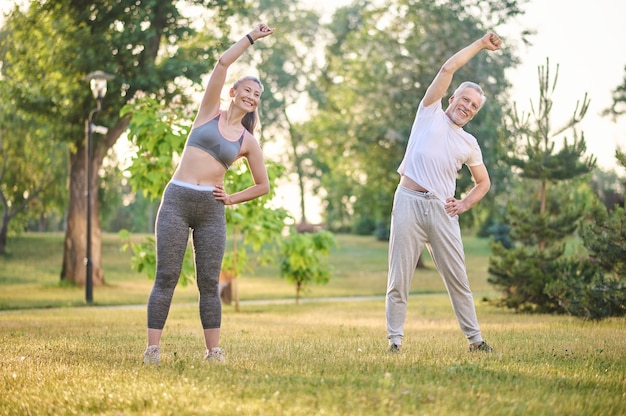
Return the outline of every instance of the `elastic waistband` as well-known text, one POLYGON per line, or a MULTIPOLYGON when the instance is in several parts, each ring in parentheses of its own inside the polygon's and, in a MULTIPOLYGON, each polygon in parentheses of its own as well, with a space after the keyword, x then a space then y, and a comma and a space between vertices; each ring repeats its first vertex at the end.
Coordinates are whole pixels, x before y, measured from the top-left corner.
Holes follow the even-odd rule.
POLYGON ((411 195, 416 196, 417 196, 428 199, 437 199, 436 195, 430 191, 424 192, 419 191, 408 188, 402 185, 398 185, 398 189, 411 195))
POLYGON ((170 183, 175 185, 187 188, 200 191, 213 191, 215 188, 215 186, 207 185, 197 185, 185 182, 179 180, 171 179, 170 183))

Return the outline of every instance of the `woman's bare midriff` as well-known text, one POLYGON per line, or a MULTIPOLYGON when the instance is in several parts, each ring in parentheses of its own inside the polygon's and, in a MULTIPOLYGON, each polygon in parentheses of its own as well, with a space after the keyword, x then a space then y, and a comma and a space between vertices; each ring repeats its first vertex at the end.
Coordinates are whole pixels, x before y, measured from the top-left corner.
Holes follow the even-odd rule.
POLYGON ((400 181, 400 185, 406 188, 420 192, 428 192, 428 190, 424 188, 406 176, 402 175, 400 181))
POLYGON ((221 163, 212 156, 201 149, 190 146, 186 146, 184 150, 179 164, 173 176, 173 179, 196 185, 205 186, 214 186, 223 184, 224 177, 226 170, 221 163))

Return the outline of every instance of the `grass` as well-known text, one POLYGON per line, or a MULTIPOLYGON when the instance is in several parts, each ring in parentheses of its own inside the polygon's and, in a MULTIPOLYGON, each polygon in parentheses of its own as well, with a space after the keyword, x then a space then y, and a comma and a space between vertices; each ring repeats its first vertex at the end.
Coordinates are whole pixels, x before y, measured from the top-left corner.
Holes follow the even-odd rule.
POLYGON ((495 296, 484 280, 488 250, 484 241, 467 239, 468 267, 477 296, 477 310, 483 332, 496 351, 492 354, 469 354, 439 277, 430 269, 417 275, 409 305, 404 348, 400 354, 386 354, 384 299, 328 300, 327 296, 382 294, 386 281, 386 245, 364 237, 340 236, 340 246, 330 257, 337 275, 328 286, 312 287, 304 303, 294 305, 292 288, 265 267, 241 279, 242 304, 240 313, 224 307, 221 344, 228 356, 224 365, 202 362, 204 350, 194 288, 179 288, 162 339, 162 366, 146 367, 140 363, 145 345, 145 301, 152 282, 128 270, 127 258, 117 252, 115 238, 107 236, 104 249, 107 286, 94 289, 97 306, 85 306, 82 289, 58 286, 59 249, 62 236, 35 235, 9 242, 13 252, 0 263, 1 304, 14 309, 0 312, 0 415, 339 415, 626 415, 626 320, 620 317, 592 323, 565 316, 524 315, 497 308, 485 299, 495 296), (265 293, 288 302, 259 301, 265 293), (31 309, 41 304, 48 309, 31 309), (119 305, 126 299, 131 306, 119 305))
POLYGON ((384 333, 384 301, 372 300, 353 302, 309 302, 301 304, 244 304, 240 313, 224 310, 222 346, 227 352, 227 364, 205 363, 197 310, 193 305, 178 304, 173 306, 162 344, 162 366, 154 368, 140 364, 145 342, 145 309, 137 307, 101 308, 97 307, 71 308, 3 312, 0 316, 0 377, 4 389, 0 401, 0 415, 95 414, 107 415, 418 415, 619 415, 625 412, 626 370, 623 320, 609 320, 598 323, 583 322, 566 317, 518 315, 478 303, 483 330, 497 351, 493 354, 469 354, 445 295, 414 295, 406 328, 405 349, 399 354, 387 354, 384 333))
MULTIPOLYGON (((9 240, 7 257, 0 257, 0 309, 12 309, 85 306, 85 289, 60 284, 60 276, 63 251, 63 234, 33 233, 9 240)), ((338 247, 333 250, 329 259, 334 269, 334 275, 328 285, 308 287, 303 294, 305 298, 384 295, 386 289, 387 271, 387 243, 378 241, 371 237, 337 235, 338 247)), ((106 285, 93 288, 94 305, 112 305, 145 304, 153 283, 145 274, 138 273, 130 269, 130 254, 120 252, 121 240, 114 234, 103 234, 103 263, 106 285)), ((295 288, 279 277, 277 264, 259 267, 239 279, 239 294, 241 300, 266 299, 295 299, 295 288)), ((466 237, 467 266, 473 290, 475 294, 493 293, 493 289, 487 282, 487 259, 489 255, 488 241, 473 237, 466 237)), ((419 271, 412 284, 412 293, 445 293, 445 288, 427 252, 423 252, 427 268, 419 271)), ((176 288, 174 302, 197 302, 197 289, 191 285, 176 288)))

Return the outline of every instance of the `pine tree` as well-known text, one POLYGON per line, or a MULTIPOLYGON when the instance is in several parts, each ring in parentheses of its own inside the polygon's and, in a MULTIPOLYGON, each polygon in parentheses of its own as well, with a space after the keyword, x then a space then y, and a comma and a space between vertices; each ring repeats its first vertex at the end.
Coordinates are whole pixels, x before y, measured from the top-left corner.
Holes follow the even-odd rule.
POLYGON ((583 217, 585 206, 576 199, 576 183, 595 167, 595 157, 585 155, 586 145, 583 133, 577 130, 577 125, 583 118, 589 106, 589 100, 586 93, 581 103, 577 103, 573 116, 561 128, 552 129, 553 95, 558 77, 558 64, 553 82, 550 78, 549 61, 545 65, 538 68, 539 100, 531 105, 531 114, 518 114, 515 105, 510 117, 511 125, 506 129, 514 134, 510 138, 501 140, 507 148, 503 158, 519 178, 519 183, 511 193, 504 215, 504 224, 509 227, 512 247, 507 248, 500 242, 491 242, 492 255, 489 266, 490 282, 503 290, 503 302, 506 306, 520 310, 550 312, 563 310, 557 300, 546 292, 546 287, 561 276, 563 269, 568 267, 565 255, 565 240, 576 231, 579 220, 583 217), (561 146, 557 147, 557 140, 562 137, 561 146), (571 132, 572 138, 567 138, 565 132, 571 132))
MULTIPOLYGON (((570 262, 570 273, 564 273, 559 281, 553 283, 546 288, 546 293, 555 298, 566 312, 576 316, 592 319, 599 319, 611 316, 626 316, 626 211, 623 206, 616 205, 608 208, 597 199, 581 225, 580 233, 583 244, 589 256, 577 262, 570 262)), ((626 168, 626 154, 616 151, 616 158, 622 166, 626 168)))

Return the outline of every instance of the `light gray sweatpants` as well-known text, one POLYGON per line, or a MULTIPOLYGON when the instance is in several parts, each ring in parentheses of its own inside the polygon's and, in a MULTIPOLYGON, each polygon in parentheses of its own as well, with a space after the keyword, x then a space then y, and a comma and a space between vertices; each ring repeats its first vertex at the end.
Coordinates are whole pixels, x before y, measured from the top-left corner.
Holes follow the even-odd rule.
POLYGON ((407 310, 407 304, 411 283, 419 257, 426 246, 445 284, 460 327, 470 343, 483 341, 478 324, 472 293, 470 289, 466 270, 464 253, 458 217, 452 218, 445 212, 444 203, 431 193, 423 193, 399 186, 395 193, 392 213, 389 252, 388 285, 386 299, 386 315, 388 338, 391 343, 401 345, 404 334, 404 326, 407 310))
POLYGON ((190 229, 192 234, 197 285, 199 290, 199 311, 203 329, 212 329, 221 327, 221 304, 218 285, 226 239, 226 228, 224 204, 214 198, 211 187, 200 187, 171 180, 165 188, 156 221, 156 251, 157 257, 155 282, 148 301, 147 313, 148 329, 163 329, 169 312, 174 291, 181 273, 184 256, 188 244, 190 229))

